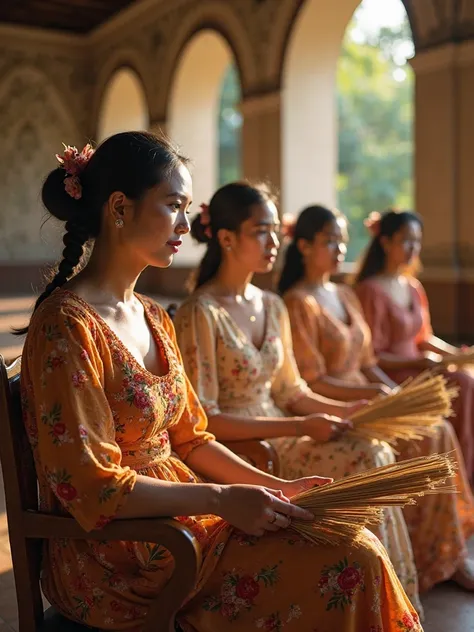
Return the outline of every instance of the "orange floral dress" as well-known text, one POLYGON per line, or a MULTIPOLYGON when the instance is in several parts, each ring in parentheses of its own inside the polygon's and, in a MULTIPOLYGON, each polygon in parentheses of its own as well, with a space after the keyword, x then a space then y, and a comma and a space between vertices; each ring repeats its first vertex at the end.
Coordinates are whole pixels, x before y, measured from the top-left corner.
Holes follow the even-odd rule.
MULTIPOLYGON (((292 402, 308 394, 310 390, 299 374, 293 357, 289 319, 283 301, 271 292, 264 294, 266 318, 265 335, 262 347, 258 349, 250 342, 227 311, 212 295, 197 293, 180 306, 175 318, 176 331, 187 374, 207 414, 231 413, 251 417, 281 417, 292 402)), ((282 437, 269 440, 279 453, 281 476, 288 479, 317 474, 338 478, 396 461, 394 454, 388 444, 353 436, 322 444, 307 437, 282 437)), ((418 594, 417 574, 407 528, 400 508, 386 508, 384 522, 373 529, 386 548, 400 580, 412 602, 421 614, 422 609, 418 594)))
MULTIPOLYGON (((474 501, 469 484, 461 450, 452 426, 448 421, 439 423, 436 434, 419 442, 399 442, 397 448, 399 460, 421 455, 453 451, 457 452, 459 467, 456 483, 458 490, 458 495, 438 495, 421 497, 416 505, 405 507, 404 514, 410 535, 417 568, 420 590, 424 592, 437 583, 449 579, 466 553, 466 541, 474 532, 474 501)), ((340 285, 337 290, 349 316, 349 325, 343 323, 318 304, 315 298, 304 289, 296 288, 288 292, 284 297, 289 313, 296 361, 303 376, 312 384, 324 374, 356 384, 369 383, 361 369, 372 367, 376 362, 372 346, 371 333, 363 315, 361 306, 354 292, 348 286, 340 285)))
MULTIPOLYGON (((25 425, 33 448, 39 481, 41 511, 71 514, 85 530, 101 527, 113 518, 135 485, 137 473, 166 481, 194 483, 200 479, 184 464, 190 452, 215 439, 206 430, 206 417, 184 373, 171 322, 163 309, 142 297, 146 318, 169 372, 161 378, 149 373, 134 358, 94 309, 72 292, 57 289, 34 314, 23 353, 22 385, 25 425)), ((180 517, 193 531, 202 545, 203 560, 195 590, 180 612, 179 623, 185 632, 257 631, 320 632, 397 632, 421 630, 417 617, 396 576, 382 545, 369 531, 358 546, 317 547, 284 530, 261 538, 247 537, 214 515, 180 517)), ((173 571, 173 559, 160 544, 83 541, 64 539, 47 541, 43 559, 42 585, 47 599, 67 617, 104 630, 140 630, 152 597, 159 593, 173 571)))

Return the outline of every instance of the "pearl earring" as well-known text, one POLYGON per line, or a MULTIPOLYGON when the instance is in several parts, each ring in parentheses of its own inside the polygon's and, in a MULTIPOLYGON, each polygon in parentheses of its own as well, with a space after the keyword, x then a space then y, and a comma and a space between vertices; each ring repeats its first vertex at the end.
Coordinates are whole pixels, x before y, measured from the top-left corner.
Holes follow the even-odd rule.
POLYGON ((115 221, 115 226, 118 228, 123 228, 124 224, 123 220, 121 218, 117 218, 115 221))
POLYGON ((230 245, 228 245, 225 247, 226 251, 230 251, 232 249, 230 245))

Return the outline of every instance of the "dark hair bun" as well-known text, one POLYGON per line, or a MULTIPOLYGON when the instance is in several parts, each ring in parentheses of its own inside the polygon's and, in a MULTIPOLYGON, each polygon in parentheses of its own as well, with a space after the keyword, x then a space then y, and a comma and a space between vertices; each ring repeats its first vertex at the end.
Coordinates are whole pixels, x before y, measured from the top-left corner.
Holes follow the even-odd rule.
POLYGON ((81 199, 77 200, 70 196, 65 189, 64 180, 67 174, 63 168, 55 168, 47 177, 42 188, 42 201, 46 209, 57 219, 65 222, 74 219, 80 213, 81 207, 81 199))
POLYGON ((202 224, 201 219, 201 214, 199 213, 194 219, 191 224, 191 235, 198 243, 202 243, 206 244, 212 241, 206 233, 206 229, 207 227, 202 224))

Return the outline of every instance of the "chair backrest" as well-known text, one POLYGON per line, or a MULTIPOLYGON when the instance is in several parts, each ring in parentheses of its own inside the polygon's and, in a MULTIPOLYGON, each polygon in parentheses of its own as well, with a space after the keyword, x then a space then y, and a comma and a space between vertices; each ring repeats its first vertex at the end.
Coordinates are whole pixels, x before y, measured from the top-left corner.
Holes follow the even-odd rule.
POLYGON ((24 511, 38 511, 38 485, 33 457, 22 419, 20 385, 21 357, 14 361, 11 365, 7 366, 0 355, 0 459, 2 467, 10 543, 19 610, 24 614, 28 614, 27 619, 40 623, 43 615, 43 608, 39 583, 41 556, 41 540, 34 540, 26 538, 22 527, 24 511))

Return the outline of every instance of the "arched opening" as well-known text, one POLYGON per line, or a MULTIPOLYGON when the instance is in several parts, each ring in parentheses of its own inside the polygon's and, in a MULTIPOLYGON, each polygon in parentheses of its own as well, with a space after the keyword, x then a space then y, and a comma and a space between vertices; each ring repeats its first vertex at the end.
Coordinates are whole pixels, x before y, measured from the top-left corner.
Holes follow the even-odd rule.
POLYGON ((338 63, 337 82, 338 148, 337 204, 349 219, 351 236, 347 261, 355 261, 368 242, 368 236, 363 221, 370 212, 394 206, 408 208, 413 207, 413 147, 414 75, 406 59, 414 54, 413 43, 407 14, 401 0, 384 0, 383 6, 376 0, 363 0, 347 27, 338 63))
POLYGON ((122 131, 133 130, 144 130, 149 128, 149 112, 145 94, 140 80, 136 73, 130 68, 121 68, 114 73, 105 90, 99 114, 97 135, 99 141, 111 135, 122 131))
MULTIPOLYGON (((338 95, 338 83, 340 83, 339 95, 343 89, 344 79, 345 47, 341 48, 346 30, 349 35, 358 35, 351 18, 357 20, 362 16, 366 21, 384 24, 383 18, 392 15, 403 6, 400 0, 365 0, 358 11, 360 0, 339 0, 337 12, 330 3, 322 3, 317 0, 307 0, 297 17, 287 48, 283 71, 282 122, 282 167, 283 211, 297 214, 306 205, 317 202, 335 206, 341 201, 345 204, 354 187, 343 182, 339 154, 344 147, 345 128, 341 128, 341 139, 338 143, 339 131, 338 124, 342 117, 341 110, 348 103, 341 104, 341 99, 338 95), (344 55, 340 63, 341 49, 344 55)), ((362 88, 370 101, 370 80, 366 80, 366 61, 360 53, 353 51, 355 56, 354 62, 360 77, 365 77, 352 92, 355 102, 362 88)), ((382 41, 354 44, 357 50, 357 45, 369 47, 374 57, 379 58, 380 50, 374 50, 382 41)), ((363 130, 359 130, 359 138, 352 141, 357 144, 363 141, 363 130)), ((346 82, 354 84, 350 71, 346 71, 346 82)), ((358 163, 357 169, 364 169, 364 164, 358 163)), ((382 95, 387 86, 379 88, 382 95)), ((398 151, 392 142, 393 152, 398 151)), ((388 129, 386 141, 390 142, 388 129)), ((410 72, 401 68, 401 72, 410 72)))
MULTIPOLYGON (((231 48, 223 37, 213 30, 203 30, 192 38, 181 55, 175 74, 169 102, 167 131, 173 140, 179 144, 183 152, 192 159, 194 207, 196 211, 200 203, 207 202, 219 184, 224 173, 220 168, 220 160, 224 153, 224 148, 221 141, 223 128, 227 130, 225 120, 228 115, 232 121, 232 112, 226 114, 224 110, 233 108, 221 107, 226 97, 233 101, 236 90, 235 85, 236 73, 229 69, 234 67, 235 62, 231 48)), ((177 266, 194 265, 203 253, 187 238, 176 261, 177 266)), ((235 138, 235 134, 229 138, 235 138)))
POLYGON ((241 136, 242 126, 242 116, 239 110, 239 105, 241 101, 241 89, 238 72, 235 64, 231 64, 225 74, 221 88, 219 114, 219 161, 218 186, 240 179, 242 174, 241 136))

